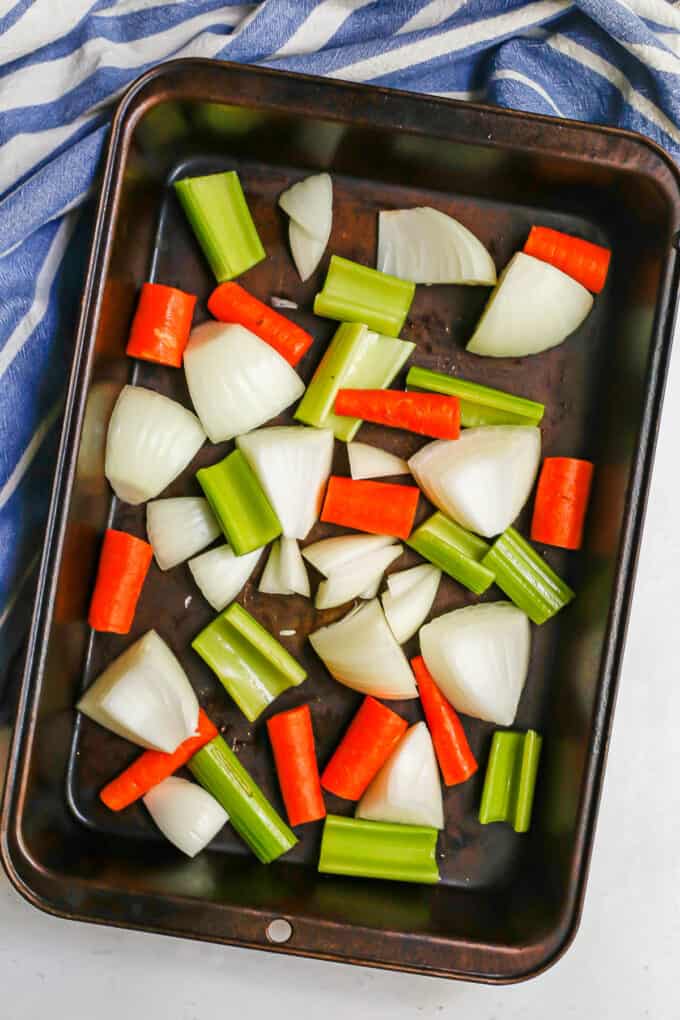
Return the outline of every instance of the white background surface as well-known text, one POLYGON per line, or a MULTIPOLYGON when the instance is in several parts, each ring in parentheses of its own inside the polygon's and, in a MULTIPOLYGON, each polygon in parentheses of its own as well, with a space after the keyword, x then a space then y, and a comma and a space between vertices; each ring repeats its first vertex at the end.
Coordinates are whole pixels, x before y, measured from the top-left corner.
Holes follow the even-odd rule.
POLYGON ((66 922, 42 914, 22 901, 0 873, 0 1017, 4 1020, 42 1020, 46 1013, 59 1020, 206 1020, 216 1014, 242 1020, 263 1020, 268 1016, 306 1020, 440 1018, 452 1016, 467 1020, 605 1020, 679 1020, 680 992, 676 969, 680 961, 680 680, 680 347, 677 338, 664 412, 590 880, 581 930, 568 954, 545 975, 518 986, 493 988, 369 970, 66 922))

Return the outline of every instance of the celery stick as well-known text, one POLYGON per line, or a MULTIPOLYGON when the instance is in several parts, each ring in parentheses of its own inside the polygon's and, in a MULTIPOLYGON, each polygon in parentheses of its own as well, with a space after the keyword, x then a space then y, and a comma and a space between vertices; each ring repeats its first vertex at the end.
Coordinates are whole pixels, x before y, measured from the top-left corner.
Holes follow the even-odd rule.
POLYGON ((407 387, 422 389, 457 397, 460 403, 461 425, 465 427, 500 425, 538 425, 542 420, 545 408, 543 404, 475 383, 418 366, 414 366, 409 369, 406 381, 407 387))
POLYGON ((428 827, 378 822, 328 815, 324 825, 318 870, 323 873, 432 884, 439 882, 439 874, 435 855, 438 830, 428 827))
POLYGON ((363 324, 343 323, 336 332, 323 357, 295 413, 295 418, 314 427, 332 429, 336 437, 349 443, 362 423, 360 419, 335 415, 333 408, 338 391, 342 388, 384 388, 391 383, 415 348, 413 343, 383 336, 371 331, 363 324))
POLYGON ((298 841, 294 834, 279 815, 222 737, 218 735, 195 754, 188 763, 188 768, 197 780, 222 806, 228 814, 233 827, 262 863, 270 863, 292 848, 298 841))
POLYGON ((200 469, 196 476, 216 518, 236 555, 241 556, 263 546, 281 534, 282 527, 255 474, 240 450, 235 450, 221 461, 207 468, 200 469))
POLYGON ((317 294, 314 303, 314 314, 346 322, 363 323, 377 332, 396 337, 402 328, 412 302, 416 285, 333 254, 322 291, 317 294))
POLYGON ((263 627, 239 604, 233 603, 217 617, 192 641, 192 647, 211 668, 249 721, 253 721, 284 691, 303 682, 307 673, 272 635, 263 627))
POLYGON ((266 257, 245 199, 237 173, 230 171, 204 176, 184 179, 174 182, 175 191, 198 240, 218 282, 229 280, 241 274, 266 257))
POLYGON ((497 585, 536 624, 542 624, 575 598, 575 593, 549 566, 532 547, 514 528, 509 527, 495 542, 482 561, 482 565, 493 571, 497 585))
POLYGON ((507 822, 519 833, 529 831, 538 765, 543 737, 531 729, 525 733, 510 731, 498 731, 494 733, 485 779, 479 815, 479 823, 507 822))
POLYGON ((432 563, 476 594, 481 594, 488 589, 494 579, 493 571, 481 563, 489 550, 487 543, 437 511, 412 533, 406 544, 432 563))

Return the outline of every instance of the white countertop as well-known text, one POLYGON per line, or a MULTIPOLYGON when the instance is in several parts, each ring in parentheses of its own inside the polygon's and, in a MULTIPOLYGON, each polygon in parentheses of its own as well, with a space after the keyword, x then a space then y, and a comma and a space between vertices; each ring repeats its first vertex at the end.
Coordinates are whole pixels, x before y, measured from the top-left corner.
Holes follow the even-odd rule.
POLYGON ((3 1020, 41 1020, 47 1010, 58 1020, 206 1020, 216 1009, 226 1016, 258 1020, 270 1014, 283 1017, 371 1020, 454 1016, 474 1020, 638 1020, 676 1020, 680 1014, 680 993, 675 968, 680 960, 680 825, 679 816, 680 737, 675 724, 680 715, 680 606, 678 578, 680 574, 680 347, 676 343, 660 438, 585 910, 580 932, 564 958, 543 976, 518 986, 491 988, 195 943, 62 921, 42 914, 19 898, 0 872, 0 1015, 3 1020))

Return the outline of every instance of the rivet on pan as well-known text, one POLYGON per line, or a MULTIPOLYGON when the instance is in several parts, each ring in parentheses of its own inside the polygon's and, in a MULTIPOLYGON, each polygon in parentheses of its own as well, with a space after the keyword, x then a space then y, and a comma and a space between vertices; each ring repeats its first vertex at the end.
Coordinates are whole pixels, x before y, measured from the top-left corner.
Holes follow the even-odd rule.
POLYGON ((278 918, 271 921, 267 927, 265 933, 268 941, 274 944, 282 944, 288 942, 294 932, 292 926, 286 919, 278 918))

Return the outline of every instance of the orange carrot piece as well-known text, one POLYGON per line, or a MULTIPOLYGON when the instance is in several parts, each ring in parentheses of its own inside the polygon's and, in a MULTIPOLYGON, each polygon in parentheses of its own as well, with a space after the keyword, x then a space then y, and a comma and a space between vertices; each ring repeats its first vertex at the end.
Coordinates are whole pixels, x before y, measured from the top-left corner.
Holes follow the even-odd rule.
POLYGON ((198 723, 196 733, 183 741, 175 751, 170 754, 154 750, 148 750, 143 753, 117 777, 105 786, 100 793, 100 798, 105 805, 113 811, 120 811, 136 801, 187 763, 194 754, 218 734, 218 730, 203 710, 199 709, 198 723))
POLYGON ((127 533, 107 528, 101 550, 97 576, 89 612, 89 624, 94 630, 125 634, 130 630, 141 591, 153 554, 152 545, 127 533))
POLYGON ((128 356, 173 367, 181 367, 183 353, 189 338, 196 297, 173 287, 154 283, 145 283, 142 287, 126 349, 128 356))
POLYGON ((573 458, 545 458, 540 475, 536 495, 531 531, 531 539, 537 542, 571 550, 579 549, 582 543, 583 527, 588 504, 594 468, 591 462, 573 458))
POLYGON ((223 322, 239 324, 254 333, 272 347, 293 366, 296 366, 313 342, 313 337, 299 326, 253 296, 236 282, 226 282, 219 285, 210 296, 208 303, 208 309, 215 318, 223 322))
POLYGON ((359 800, 374 777, 390 755, 408 727, 408 722, 371 696, 366 696, 322 774, 321 784, 324 788, 335 795, 348 800, 359 800))
POLYGON ((308 705, 303 705, 268 718, 267 727, 282 795, 290 825, 295 826, 325 818, 326 810, 320 783, 310 711, 308 705))
POLYGON ((375 534, 388 535, 407 539, 411 533, 418 503, 419 491, 417 487, 332 476, 329 480, 321 517, 321 521, 375 534))
POLYGON ((524 247, 525 253, 548 263, 559 269, 576 280, 593 293, 600 293, 605 284, 612 252, 604 247, 547 227, 533 226, 524 247))
POLYGON ((443 779, 446 786, 456 785, 465 782, 478 770, 478 764, 469 746, 460 718, 436 685, 421 655, 411 659, 411 666, 414 672, 421 702, 432 738, 443 779))
POLYGON ((460 406, 457 397, 438 394, 378 389, 340 389, 337 395, 334 408, 336 414, 353 417, 435 438, 446 439, 458 439, 460 431, 460 406))

